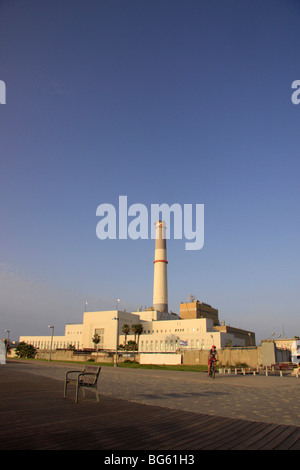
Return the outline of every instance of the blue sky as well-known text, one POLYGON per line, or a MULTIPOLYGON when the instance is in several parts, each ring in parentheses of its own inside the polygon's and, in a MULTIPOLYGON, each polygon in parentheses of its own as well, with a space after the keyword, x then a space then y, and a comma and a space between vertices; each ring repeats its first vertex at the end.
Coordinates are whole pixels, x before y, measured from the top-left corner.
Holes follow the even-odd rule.
POLYGON ((114 309, 120 297, 120 307, 129 310, 152 305, 154 240, 99 240, 96 235, 96 208, 104 202, 118 206, 119 195, 127 195, 129 204, 140 203, 149 207, 153 203, 205 204, 205 242, 202 251, 185 251, 185 240, 168 240, 168 269, 169 307, 179 314, 179 305, 191 294, 219 309, 220 320, 234 326, 255 331, 258 342, 271 334, 300 335, 299 300, 299 150, 300 106, 291 103, 292 82, 299 79, 300 2, 288 0, 211 0, 116 0, 79 2, 74 0, 0 1, 0 79, 6 83, 6 105, 0 105, 0 217, 0 300, 1 330, 10 329, 12 339, 29 334, 49 334, 48 325, 55 324, 55 334, 63 334, 66 322, 81 322, 86 300, 89 310, 114 309))

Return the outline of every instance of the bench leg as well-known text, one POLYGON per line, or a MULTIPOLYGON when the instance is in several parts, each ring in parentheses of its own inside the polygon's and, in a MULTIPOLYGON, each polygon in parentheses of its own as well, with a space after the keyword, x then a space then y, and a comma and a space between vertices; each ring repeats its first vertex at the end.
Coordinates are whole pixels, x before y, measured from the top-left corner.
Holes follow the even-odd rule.
POLYGON ((67 382, 65 382, 64 389, 64 398, 66 398, 67 390, 67 382))
POLYGON ((77 385, 76 390, 76 400, 75 398, 76 403, 78 403, 79 395, 79 391, 81 387, 82 390, 83 398, 85 398, 85 391, 84 386, 81 386, 77 385))
MULTIPOLYGON (((83 385, 82 387, 78 386, 76 388, 76 393, 75 402, 78 403, 79 395, 79 389, 82 388, 83 398, 85 398, 85 391, 83 385)), ((99 402, 99 396, 98 391, 96 387, 93 387, 94 392, 95 390, 96 398, 97 402, 99 402)), ((92 388, 90 388, 88 389, 92 391, 92 388)))

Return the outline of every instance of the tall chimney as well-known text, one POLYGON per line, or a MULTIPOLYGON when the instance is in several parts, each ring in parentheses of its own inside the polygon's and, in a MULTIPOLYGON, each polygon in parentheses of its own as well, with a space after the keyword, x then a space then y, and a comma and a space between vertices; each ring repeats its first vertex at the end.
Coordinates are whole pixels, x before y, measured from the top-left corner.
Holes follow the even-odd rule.
POLYGON ((156 234, 155 249, 154 272, 153 301, 153 309, 162 312, 168 312, 168 300, 167 277, 167 267, 166 240, 166 225, 164 221, 156 221, 156 234))

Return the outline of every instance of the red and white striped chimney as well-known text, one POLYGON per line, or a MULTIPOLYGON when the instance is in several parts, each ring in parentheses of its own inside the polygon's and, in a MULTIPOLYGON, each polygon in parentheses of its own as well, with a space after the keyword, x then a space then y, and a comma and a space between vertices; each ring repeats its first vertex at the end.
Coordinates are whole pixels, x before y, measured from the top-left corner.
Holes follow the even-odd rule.
POLYGON ((167 268, 168 260, 167 262, 166 243, 166 225, 164 221, 159 221, 155 223, 156 227, 155 255, 154 266, 154 275, 153 298, 153 304, 154 310, 157 310, 161 312, 168 312, 168 300, 167 277, 167 268))

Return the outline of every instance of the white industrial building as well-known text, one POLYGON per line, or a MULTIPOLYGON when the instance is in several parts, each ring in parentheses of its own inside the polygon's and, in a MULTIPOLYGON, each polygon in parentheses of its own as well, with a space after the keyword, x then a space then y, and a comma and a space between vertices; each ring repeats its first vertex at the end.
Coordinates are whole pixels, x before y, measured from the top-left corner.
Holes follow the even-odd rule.
MULTIPOLYGON (((243 346, 250 345, 246 338, 239 338, 233 333, 219 331, 214 328, 213 320, 208 318, 181 319, 173 314, 164 314, 163 319, 157 320, 161 312, 153 311, 131 312, 114 310, 110 311, 84 312, 82 324, 66 324, 64 336, 53 336, 52 349, 66 349, 71 345, 78 349, 89 349, 96 348, 92 338, 97 334, 101 337, 96 349, 115 350, 117 341, 119 346, 125 344, 125 335, 121 332, 125 323, 130 326, 140 323, 143 327, 143 332, 139 339, 139 352, 169 352, 181 349, 208 349, 214 344, 218 348, 224 347, 229 344, 233 346, 243 346)), ((40 349, 50 349, 51 343, 51 336, 21 336, 19 341, 24 341, 40 349)), ((134 334, 127 335, 127 340, 134 340, 134 334)))
MULTIPOLYGON (((229 346, 255 346, 255 333, 231 327, 224 324, 220 325, 218 317, 218 311, 207 304, 194 300, 180 305, 180 316, 168 312, 167 269, 167 260, 165 230, 165 223, 160 221, 156 223, 156 234, 154 268, 153 307, 143 311, 129 312, 116 310, 106 311, 84 312, 82 324, 66 324, 64 336, 21 336, 20 340, 30 344, 40 349, 66 349, 71 345, 77 349, 89 349, 96 348, 93 339, 97 334, 100 338, 100 342, 96 345, 98 350, 115 350, 117 345, 125 345, 125 336, 122 331, 124 324, 131 326, 141 324, 144 330, 138 341, 138 348, 140 352, 174 352, 179 349, 210 349, 213 344, 218 348, 229 346)), ((126 337, 127 341, 136 339, 132 333, 126 337)))

